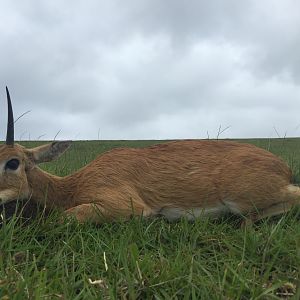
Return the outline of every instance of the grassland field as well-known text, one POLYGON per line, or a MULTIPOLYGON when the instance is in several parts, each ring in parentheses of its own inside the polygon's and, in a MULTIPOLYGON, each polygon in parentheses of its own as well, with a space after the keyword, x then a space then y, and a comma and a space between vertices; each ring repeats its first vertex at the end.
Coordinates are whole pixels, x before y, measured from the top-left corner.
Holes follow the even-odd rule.
MULTIPOLYGON (((285 215, 266 219, 250 227, 240 228, 237 219, 231 216, 217 221, 201 218, 192 223, 184 219, 171 223, 161 218, 146 220, 135 218, 128 221, 96 225, 88 223, 81 225, 75 221, 59 222, 61 215, 56 211, 45 219, 41 213, 38 218, 23 226, 16 217, 4 223, 0 230, 0 299, 185 299, 300 299, 300 208, 296 208, 285 215)), ((77 170, 93 159, 99 154, 115 147, 142 147, 163 141, 79 141, 74 143, 70 150, 56 161, 41 165, 42 168, 53 174, 64 176, 77 170)), ((295 183, 300 183, 300 139, 287 139, 256 139, 239 141, 251 143, 268 150, 282 157, 292 167, 295 183)), ((22 142, 27 148, 41 144, 41 142, 22 142)))

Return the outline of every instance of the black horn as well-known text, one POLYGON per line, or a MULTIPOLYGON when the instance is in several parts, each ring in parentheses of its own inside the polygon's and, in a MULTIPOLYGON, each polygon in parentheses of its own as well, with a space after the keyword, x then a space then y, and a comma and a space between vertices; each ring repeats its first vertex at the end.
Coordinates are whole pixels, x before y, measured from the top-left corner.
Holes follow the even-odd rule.
POLYGON ((6 145, 13 145, 14 143, 14 122, 12 106, 9 91, 7 87, 6 88, 7 99, 8 109, 8 117, 7 128, 6 145))

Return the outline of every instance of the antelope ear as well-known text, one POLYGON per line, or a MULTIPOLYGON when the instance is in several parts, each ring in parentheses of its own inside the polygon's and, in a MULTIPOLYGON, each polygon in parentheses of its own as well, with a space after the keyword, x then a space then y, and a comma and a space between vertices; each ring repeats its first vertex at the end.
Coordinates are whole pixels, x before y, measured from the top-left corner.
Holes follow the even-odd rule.
POLYGON ((31 160, 36 164, 47 162, 51 161, 57 158, 67 150, 71 145, 72 141, 55 141, 55 142, 30 149, 27 149, 27 153, 31 160))

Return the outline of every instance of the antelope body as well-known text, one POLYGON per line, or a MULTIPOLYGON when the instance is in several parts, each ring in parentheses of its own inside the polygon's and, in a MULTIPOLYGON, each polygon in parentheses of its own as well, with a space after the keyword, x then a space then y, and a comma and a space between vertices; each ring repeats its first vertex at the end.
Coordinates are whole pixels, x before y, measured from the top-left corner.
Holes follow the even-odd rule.
MULTIPOLYGON (((54 176, 40 169, 37 164, 55 159, 71 145, 70 141, 55 142, 31 149, 25 148, 13 142, 13 121, 12 110, 9 108, 8 128, 6 144, 0 146, 0 198, 2 203, 18 199, 29 199, 41 203, 49 208, 54 207, 61 208, 69 215, 75 216, 81 223, 87 220, 98 222, 136 215, 148 216, 163 215, 172 221, 183 216, 190 219, 203 215, 217 217, 227 212, 245 216, 249 222, 288 211, 292 206, 300 204, 300 188, 291 183, 292 176, 290 168, 279 158, 269 152, 252 145, 225 141, 189 140, 165 143, 141 149, 122 148, 112 150, 101 155, 83 168, 71 175, 64 177, 54 176)), ((9 93, 7 89, 8 106, 11 108, 9 93)))

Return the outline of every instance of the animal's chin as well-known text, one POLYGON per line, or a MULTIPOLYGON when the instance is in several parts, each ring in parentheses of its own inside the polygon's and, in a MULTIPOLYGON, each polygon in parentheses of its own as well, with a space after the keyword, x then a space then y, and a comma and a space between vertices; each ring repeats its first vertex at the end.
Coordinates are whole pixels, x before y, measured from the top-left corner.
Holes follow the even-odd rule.
POLYGON ((22 189, 22 191, 19 190, 18 192, 12 189, 11 189, 7 188, 9 189, 4 189, 0 191, 0 205, 5 205, 12 202, 13 203, 23 202, 24 203, 28 202, 31 197, 30 198, 30 193, 28 189, 22 189))

